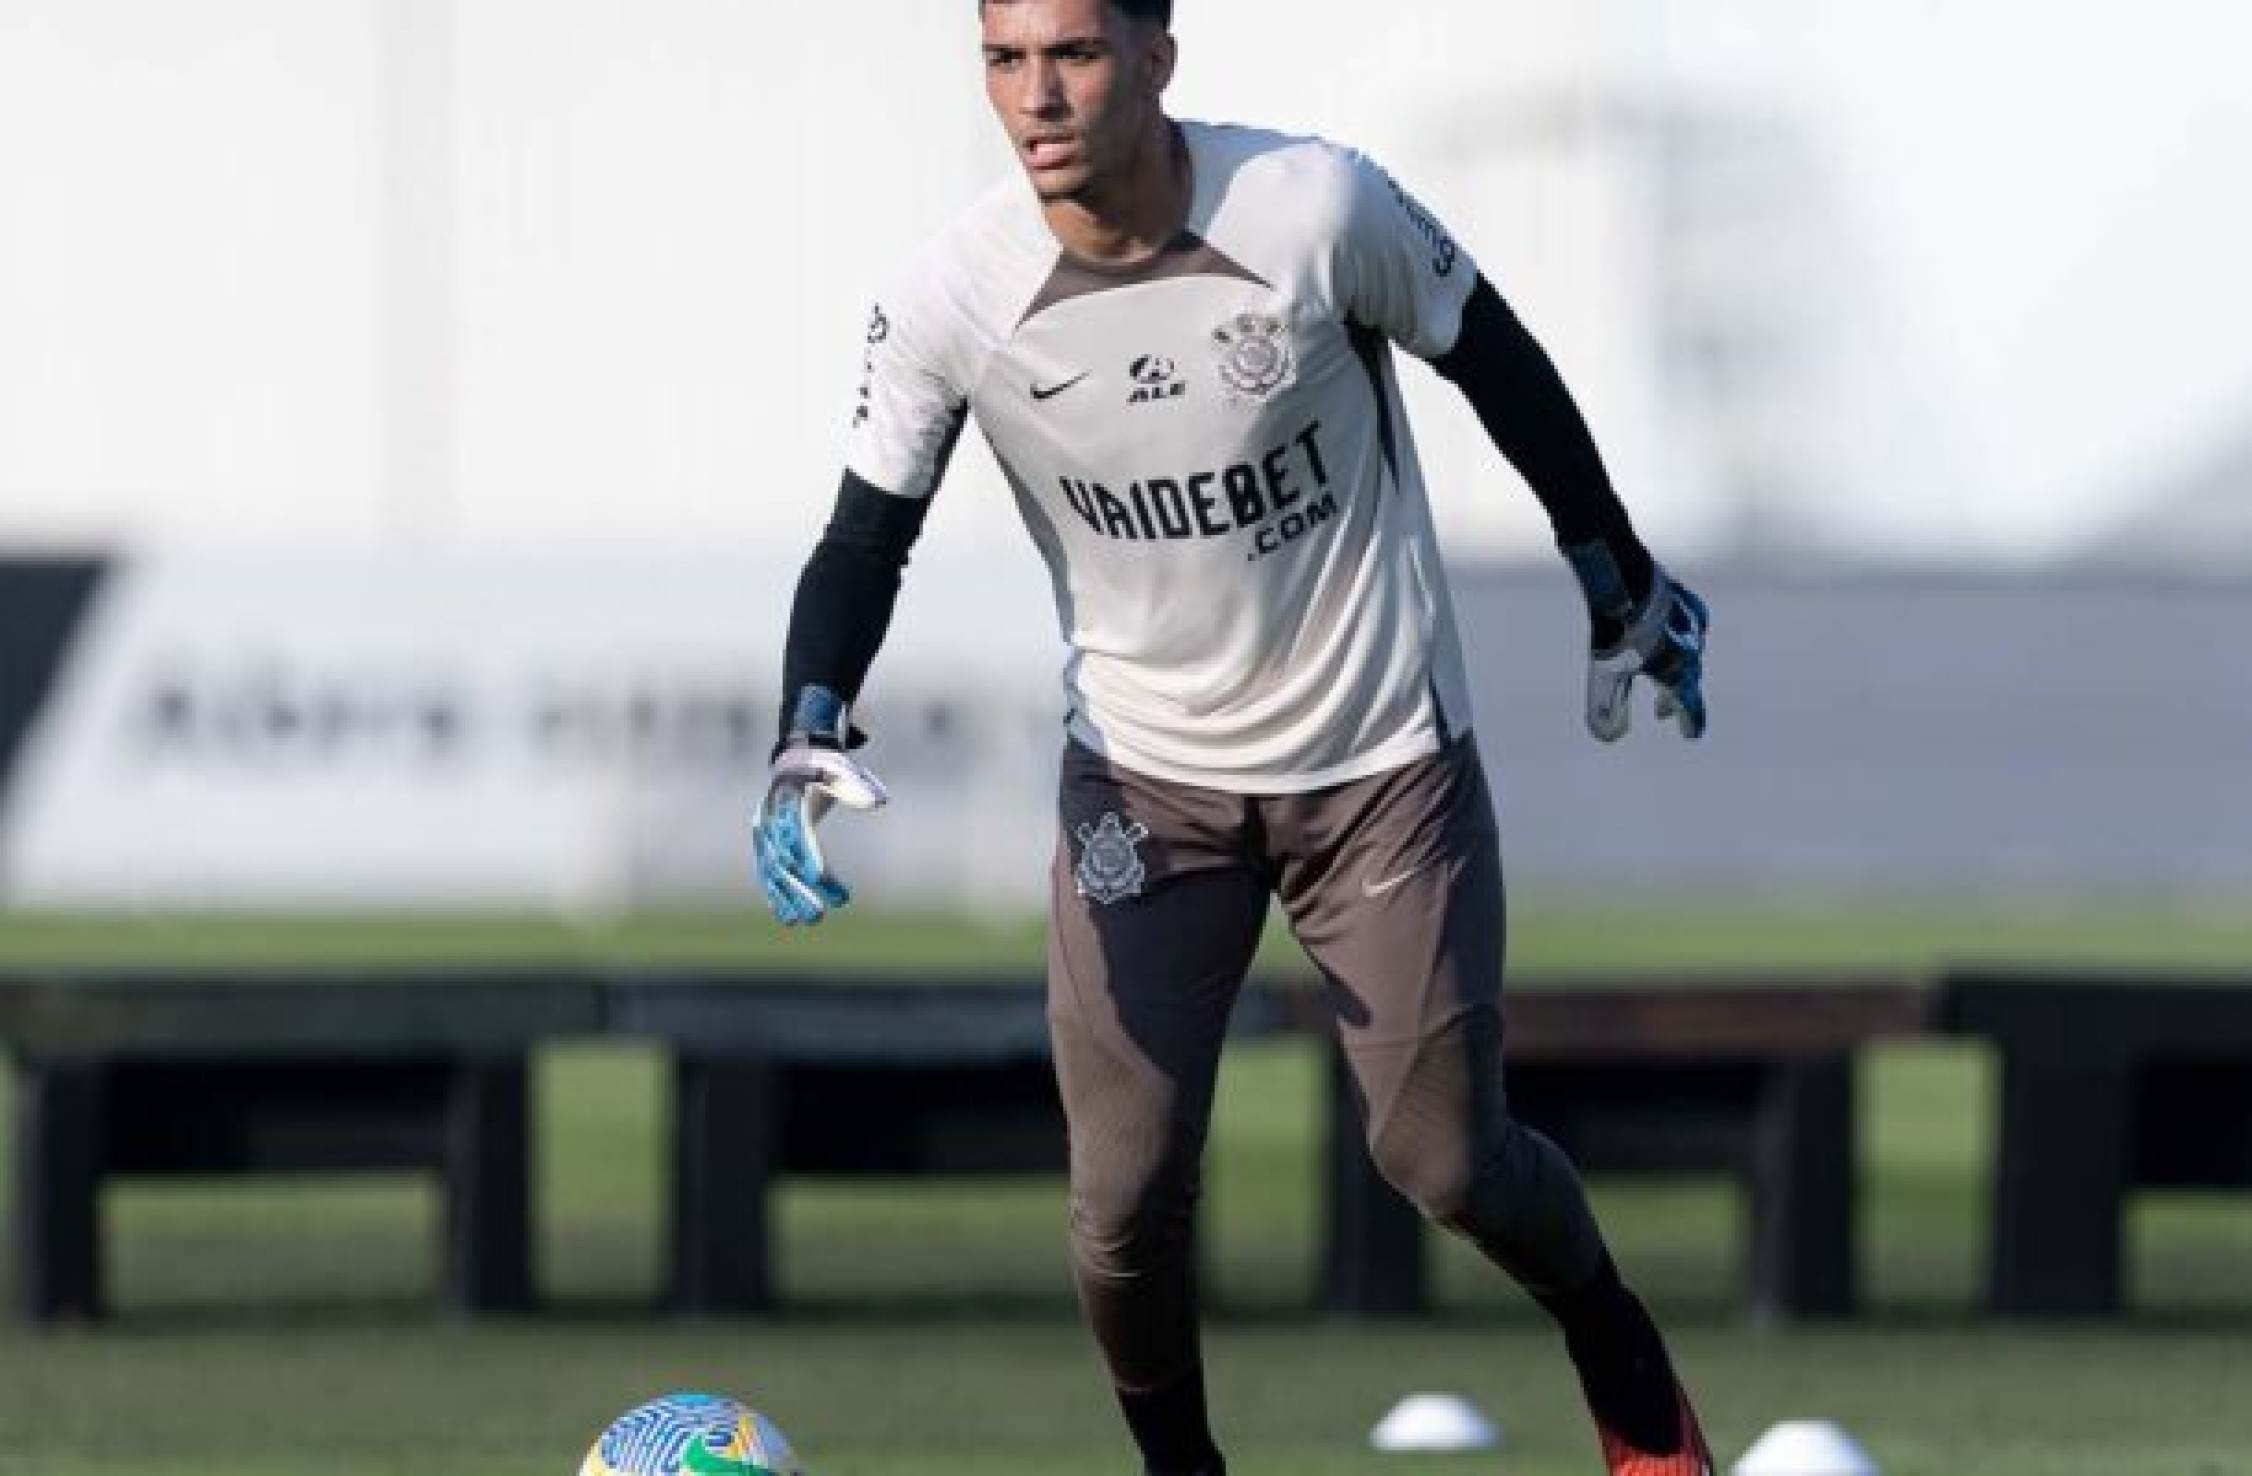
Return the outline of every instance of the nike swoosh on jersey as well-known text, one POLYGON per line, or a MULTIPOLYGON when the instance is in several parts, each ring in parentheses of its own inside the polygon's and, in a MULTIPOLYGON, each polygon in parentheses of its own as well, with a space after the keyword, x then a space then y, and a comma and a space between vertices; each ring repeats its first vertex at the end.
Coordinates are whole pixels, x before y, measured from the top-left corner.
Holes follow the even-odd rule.
POLYGON ((1044 402, 1079 384, 1089 377, 1092 371, 1086 371, 1071 379, 1050 386, 1032 385, 1030 392, 1033 400, 1044 402))

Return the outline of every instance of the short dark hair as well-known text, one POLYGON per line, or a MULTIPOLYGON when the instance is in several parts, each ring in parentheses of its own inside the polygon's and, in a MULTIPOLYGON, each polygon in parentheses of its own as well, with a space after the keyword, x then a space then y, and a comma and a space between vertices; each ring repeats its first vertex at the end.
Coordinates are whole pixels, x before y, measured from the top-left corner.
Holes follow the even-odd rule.
MULTIPOLYGON (((1172 0, 1107 0, 1108 4, 1130 19, 1142 22, 1154 22, 1162 28, 1169 29, 1172 17, 1172 0)), ((981 12, 989 0, 978 0, 979 8, 981 12)))

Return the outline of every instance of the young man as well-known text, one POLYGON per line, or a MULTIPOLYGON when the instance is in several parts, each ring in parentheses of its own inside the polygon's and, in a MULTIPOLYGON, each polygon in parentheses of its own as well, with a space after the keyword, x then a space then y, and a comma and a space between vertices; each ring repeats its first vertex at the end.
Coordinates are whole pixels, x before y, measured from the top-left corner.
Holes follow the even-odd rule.
POLYGON ((1369 160, 1321 141, 1171 120, 1160 103, 1175 62, 1169 0, 981 0, 987 93, 1023 168, 945 232, 874 315, 843 489, 798 589, 785 658, 785 727, 754 839, 763 886, 784 923, 813 924, 849 894, 825 868, 811 828, 828 803, 881 804, 847 714, 887 628, 901 570, 957 436, 974 413, 1052 570, 1064 638, 1069 709, 1050 940, 1050 1023, 1069 1129, 1072 1254, 1078 1289, 1149 1473, 1218 1476, 1225 1468, 1207 1423, 1193 1276, 1193 1208, 1223 1029, 1273 896, 1328 982, 1378 1165, 1429 1217, 1472 1241, 1559 1320, 1613 1476, 1711 1476, 1710 1456, 1655 1326, 1618 1277, 1571 1164, 1504 1105, 1499 1007, 1505 917, 1495 821, 1470 729, 1461 656, 1423 483, 1393 375, 1391 345, 1426 359, 1460 388, 1545 506, 1592 610, 1587 721, 1605 741, 1625 732, 1632 680, 1647 676, 1688 737, 1701 734, 1703 605, 1652 563, 1610 487, 1592 439, 1549 361, 1445 229, 1369 160))

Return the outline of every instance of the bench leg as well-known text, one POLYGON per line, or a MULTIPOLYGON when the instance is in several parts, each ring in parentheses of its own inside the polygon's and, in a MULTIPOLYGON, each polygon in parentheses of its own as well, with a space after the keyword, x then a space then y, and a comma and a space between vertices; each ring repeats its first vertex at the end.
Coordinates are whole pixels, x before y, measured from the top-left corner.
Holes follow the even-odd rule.
POLYGON ((506 1062, 461 1063, 451 1072, 445 1122, 443 1279, 448 1303, 462 1312, 522 1311, 533 1306, 530 1218, 530 1138, 526 1063, 521 1058, 506 1062))
POLYGON ((2132 1078, 2125 1063, 2055 1062, 2006 1053, 2003 1063, 1988 1298, 1991 1309, 2000 1313, 2087 1315, 2117 1312, 2122 1302, 2122 1208, 2128 1184, 2132 1078))
POLYGON ((777 1166, 779 1097, 771 1068, 753 1061, 701 1061, 683 1056, 675 1065, 675 1146, 670 1303, 682 1311, 748 1311, 772 1307, 775 1296, 767 1193, 777 1166))
POLYGON ((1843 1315, 1853 1311, 1857 1300, 1856 1205, 1856 1121, 1852 1059, 1843 1056, 1781 1065, 1766 1073, 1757 1109, 1748 1184, 1750 1211, 1748 1295, 1752 1317, 1763 1321, 1791 1315, 1843 1315))
POLYGON ((1424 1227, 1420 1213, 1383 1178, 1369 1153, 1352 1077, 1341 1047, 1333 1038, 1325 1049, 1326 1153, 1324 1243, 1318 1305, 1326 1311, 1359 1314, 1417 1313, 1426 1307, 1424 1227))
POLYGON ((16 1316, 28 1322, 46 1322, 66 1317, 98 1318, 103 1311, 100 1196, 104 1133, 104 1077, 99 1065, 23 1062, 17 1080, 15 1168, 11 1205, 13 1257, 13 1299, 16 1316))

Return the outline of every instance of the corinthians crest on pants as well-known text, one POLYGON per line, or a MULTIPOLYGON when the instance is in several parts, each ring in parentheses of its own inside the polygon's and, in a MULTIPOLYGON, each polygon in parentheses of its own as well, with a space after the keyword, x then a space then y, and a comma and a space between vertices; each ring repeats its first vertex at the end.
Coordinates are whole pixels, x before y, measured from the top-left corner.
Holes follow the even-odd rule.
POLYGON ((1218 372, 1228 398, 1236 403, 1254 405, 1265 402, 1273 393, 1294 383, 1296 362, 1288 331, 1282 320, 1270 315, 1246 311, 1234 314, 1213 331, 1212 341, 1219 360, 1218 372))
POLYGON ((1136 847, 1149 835, 1148 829, 1139 823, 1127 824, 1114 812, 1106 812, 1095 825, 1079 824, 1074 832, 1083 847, 1074 875, 1079 894, 1105 906, 1142 893, 1147 871, 1136 847))

